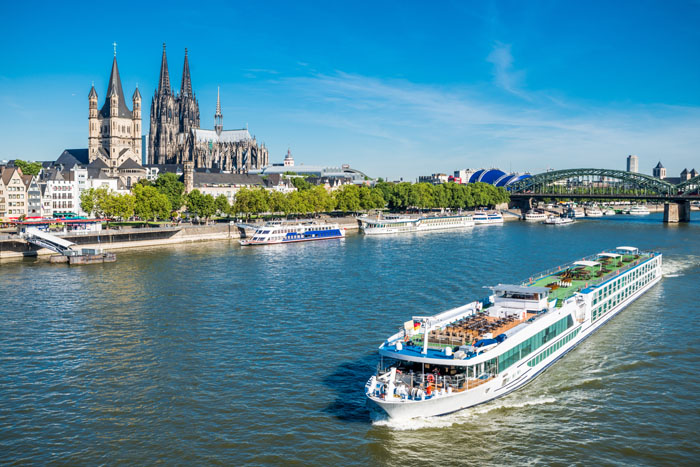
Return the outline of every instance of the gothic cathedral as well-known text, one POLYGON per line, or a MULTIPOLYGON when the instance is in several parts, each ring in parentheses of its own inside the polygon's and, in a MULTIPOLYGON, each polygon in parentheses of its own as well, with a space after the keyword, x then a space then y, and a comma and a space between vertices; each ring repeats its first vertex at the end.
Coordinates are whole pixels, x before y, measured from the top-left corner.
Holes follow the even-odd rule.
POLYGON ((187 52, 186 48, 180 92, 176 96, 171 87, 166 52, 164 43, 160 72, 159 83, 152 101, 150 117, 150 131, 148 145, 148 164, 183 164, 191 161, 195 168, 208 168, 234 173, 244 173, 251 169, 260 169, 268 164, 268 149, 263 145, 258 145, 257 140, 251 136, 247 129, 223 130, 223 118, 218 94, 215 118, 215 130, 200 130, 200 118, 199 105, 192 87, 187 52))

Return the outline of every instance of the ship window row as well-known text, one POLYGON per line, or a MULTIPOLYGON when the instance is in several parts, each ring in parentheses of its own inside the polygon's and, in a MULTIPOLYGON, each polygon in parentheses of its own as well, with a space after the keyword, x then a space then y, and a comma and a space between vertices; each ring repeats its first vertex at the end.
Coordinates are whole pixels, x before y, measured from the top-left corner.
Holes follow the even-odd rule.
POLYGON ((571 315, 570 314, 553 324, 511 349, 498 356, 498 365, 499 371, 503 371, 519 360, 525 357, 570 328, 574 324, 571 315))
POLYGON ((654 273, 647 273, 625 290, 601 305, 593 308, 592 317, 593 322, 605 314, 638 290, 648 284, 655 277, 654 273))
POLYGON ((550 347, 543 352, 532 359, 528 362, 528 366, 533 367, 535 366, 545 359, 558 350, 564 345, 571 341, 579 333, 580 327, 574 331, 570 333, 550 347))
POLYGON ((595 305, 607 297, 621 288, 625 287, 643 275, 654 269, 656 262, 654 261, 646 264, 615 280, 610 282, 596 291, 594 294, 593 305, 595 305))

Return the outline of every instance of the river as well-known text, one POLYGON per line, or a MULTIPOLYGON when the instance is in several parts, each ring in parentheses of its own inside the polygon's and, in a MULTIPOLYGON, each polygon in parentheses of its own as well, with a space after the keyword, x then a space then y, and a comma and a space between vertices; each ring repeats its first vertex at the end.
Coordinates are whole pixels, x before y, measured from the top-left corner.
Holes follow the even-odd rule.
POLYGON ((0 463, 139 464, 162 462, 169 464, 463 465, 468 464, 691 464, 700 461, 700 346, 698 302, 700 295, 700 216, 693 212, 693 223, 665 226, 658 215, 583 220, 571 226, 555 227, 516 222, 461 231, 370 237, 352 234, 343 240, 249 248, 225 241, 119 252, 117 263, 74 267, 30 260, 0 263, 2 299, 0 337, 0 463), (622 244, 660 251, 664 256, 664 280, 528 386, 502 399, 448 416, 397 423, 370 420, 362 388, 377 363, 376 347, 412 315, 438 312, 486 295, 483 286, 518 281, 550 267, 622 244))

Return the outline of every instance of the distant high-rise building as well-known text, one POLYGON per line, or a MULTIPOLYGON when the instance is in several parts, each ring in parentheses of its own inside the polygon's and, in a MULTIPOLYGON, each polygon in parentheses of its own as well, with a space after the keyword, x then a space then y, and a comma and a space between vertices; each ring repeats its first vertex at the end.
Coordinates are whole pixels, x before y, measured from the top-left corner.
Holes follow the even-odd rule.
POLYGON ((653 176, 660 179, 665 179, 666 177, 666 170, 660 161, 659 161, 657 165, 653 168, 653 176))
POLYGON ((633 172, 637 173, 639 171, 638 168, 638 157, 635 155, 628 155, 627 160, 627 171, 629 172, 633 172))

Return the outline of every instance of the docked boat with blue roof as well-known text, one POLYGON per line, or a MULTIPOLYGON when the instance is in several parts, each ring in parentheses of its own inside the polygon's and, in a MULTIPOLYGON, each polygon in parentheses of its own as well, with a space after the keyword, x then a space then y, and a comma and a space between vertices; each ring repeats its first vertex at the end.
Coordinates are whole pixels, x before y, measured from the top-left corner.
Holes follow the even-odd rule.
POLYGON ((345 229, 340 227, 338 223, 295 222, 269 222, 257 228, 251 238, 240 239, 241 246, 263 245, 293 243, 344 238, 345 236, 345 229))
POLYGON ((414 316, 379 347, 380 361, 377 371, 366 383, 365 392, 368 399, 381 413, 393 419, 403 419, 443 415, 480 404, 505 395, 518 389, 541 373, 657 283, 662 277, 662 255, 656 252, 643 252, 634 247, 622 246, 551 269, 517 284, 501 284, 491 287, 492 293, 489 297, 431 316, 414 316))

